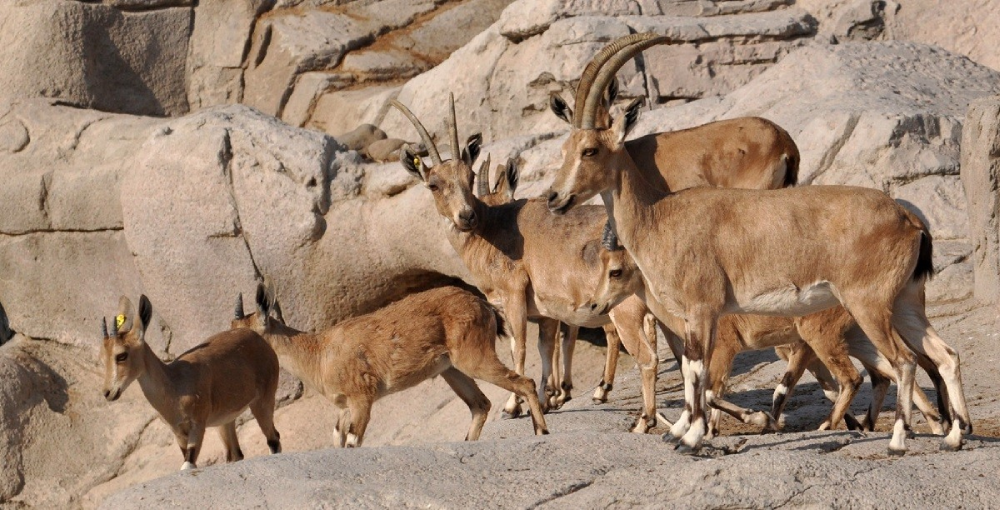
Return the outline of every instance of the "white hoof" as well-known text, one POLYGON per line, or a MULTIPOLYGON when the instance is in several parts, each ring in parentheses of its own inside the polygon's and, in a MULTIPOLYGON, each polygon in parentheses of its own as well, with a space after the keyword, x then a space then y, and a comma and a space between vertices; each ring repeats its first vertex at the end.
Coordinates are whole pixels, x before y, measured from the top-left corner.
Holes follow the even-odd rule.
POLYGON ((358 436, 352 433, 347 434, 346 446, 350 448, 358 447, 359 443, 359 439, 358 436))
POLYGON ((190 462, 184 462, 181 467, 180 471, 186 471, 191 470, 196 468, 195 464, 194 464, 190 462))

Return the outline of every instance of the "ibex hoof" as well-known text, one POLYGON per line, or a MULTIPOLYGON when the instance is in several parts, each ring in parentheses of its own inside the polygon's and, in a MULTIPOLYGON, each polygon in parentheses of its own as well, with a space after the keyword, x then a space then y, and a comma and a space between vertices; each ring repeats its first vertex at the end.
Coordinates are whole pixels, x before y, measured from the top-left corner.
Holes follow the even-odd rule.
POLYGON ((181 471, 185 471, 192 470, 196 468, 195 464, 194 464, 190 462, 184 462, 181 467, 181 471))
POLYGON ((903 449, 895 449, 890 447, 888 450, 888 455, 892 457, 901 457, 905 455, 907 450, 903 449))
POLYGON ((670 432, 663 434, 661 437, 662 441, 669 444, 678 443, 680 438, 676 437, 671 433, 670 432))
POLYGON ((675 446, 675 451, 681 454, 690 455, 696 454, 700 450, 700 446, 692 446, 681 443, 675 446))
POLYGON ((522 413, 521 409, 516 409, 512 411, 504 410, 501 415, 502 419, 514 419, 519 417, 522 413))
POLYGON ((651 427, 648 426, 647 420, 643 417, 639 417, 633 424, 630 430, 631 433, 644 434, 648 432, 651 427))

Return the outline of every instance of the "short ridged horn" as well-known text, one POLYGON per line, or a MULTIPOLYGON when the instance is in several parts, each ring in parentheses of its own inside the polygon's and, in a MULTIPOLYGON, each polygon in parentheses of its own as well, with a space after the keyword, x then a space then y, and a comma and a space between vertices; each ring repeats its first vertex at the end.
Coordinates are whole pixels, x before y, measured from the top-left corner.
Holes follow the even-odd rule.
POLYGON ((398 109, 411 123, 417 131, 427 149, 432 162, 436 165, 440 165, 442 161, 437 148, 427 131, 419 120, 407 107, 395 100, 391 100, 390 104, 398 109))
POLYGON ((103 336, 103 338, 109 338, 109 335, 107 327, 106 318, 102 316, 102 329, 101 329, 103 336))
POLYGON ((239 293, 236 300, 235 309, 235 319, 243 319, 245 316, 244 310, 243 303, 242 293, 239 293))
POLYGON ((450 107, 449 105, 450 113, 449 129, 452 152, 452 156, 455 161, 461 161, 461 151, 459 147, 459 142, 454 97, 452 92, 449 95, 450 107))
POLYGON ((617 251, 623 249, 619 242, 616 234, 609 221, 605 224, 602 236, 602 246, 609 251, 617 251))
POLYGON ((584 129, 594 129, 597 110, 601 103, 603 93, 619 69, 629 60, 642 51, 654 45, 668 43, 672 40, 668 37, 650 33, 635 34, 618 39, 607 46, 588 65, 583 74, 577 92, 575 108, 578 116, 577 128, 584 129))
POLYGON ((477 194, 480 199, 486 196, 490 193, 489 179, 490 155, 488 154, 485 160, 482 164, 476 177, 477 181, 477 194))

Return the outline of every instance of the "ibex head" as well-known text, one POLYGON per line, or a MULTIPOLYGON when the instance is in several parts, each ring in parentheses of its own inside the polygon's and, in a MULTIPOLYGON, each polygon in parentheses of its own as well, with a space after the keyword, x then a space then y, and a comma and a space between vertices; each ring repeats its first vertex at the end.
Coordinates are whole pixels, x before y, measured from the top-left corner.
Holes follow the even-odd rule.
POLYGON ((649 46, 670 41, 665 37, 649 34, 634 34, 616 40, 600 52, 588 65, 584 71, 576 94, 575 111, 572 118, 573 128, 562 148, 563 162, 547 195, 549 209, 557 213, 564 213, 575 205, 584 202, 603 190, 614 188, 616 176, 613 170, 616 166, 616 159, 623 155, 625 138, 637 121, 642 98, 635 99, 627 106, 623 115, 611 122, 609 127, 603 127, 597 122, 602 100, 602 91, 613 81, 615 73, 624 63, 649 46))
POLYGON ((643 284, 641 273, 630 255, 620 244, 613 228, 609 222, 605 225, 602 237, 602 249, 600 255, 602 270, 600 279, 591 302, 587 304, 591 311, 606 314, 613 307, 629 296, 640 290, 643 284))
POLYGON ((147 296, 141 295, 139 302, 138 315, 128 298, 123 295, 120 299, 119 310, 112 323, 112 329, 109 335, 106 321, 102 317, 102 331, 103 339, 101 355, 105 368, 103 395, 109 401, 116 401, 128 386, 144 372, 145 366, 143 361, 145 346, 144 335, 150 321, 152 308, 147 296))
POLYGON ((450 120, 449 129, 453 156, 451 160, 443 161, 433 141, 424 127, 408 108, 395 100, 391 101, 392 105, 402 112, 413 124, 427 148, 433 167, 428 167, 423 159, 407 146, 401 148, 400 159, 405 169, 420 179, 432 193, 438 213, 451 220, 456 229, 465 232, 473 230, 478 224, 476 209, 476 199, 472 192, 475 175, 471 167, 479 155, 482 139, 481 133, 470 136, 460 154, 457 153, 459 145, 455 112, 454 97, 450 95, 450 120))
POLYGON ((231 329, 247 328, 261 335, 268 333, 275 324, 275 320, 280 324, 284 324, 281 308, 277 300, 273 285, 269 283, 258 283, 255 299, 256 311, 248 315, 244 313, 242 292, 237 295, 234 318, 231 322, 231 329))

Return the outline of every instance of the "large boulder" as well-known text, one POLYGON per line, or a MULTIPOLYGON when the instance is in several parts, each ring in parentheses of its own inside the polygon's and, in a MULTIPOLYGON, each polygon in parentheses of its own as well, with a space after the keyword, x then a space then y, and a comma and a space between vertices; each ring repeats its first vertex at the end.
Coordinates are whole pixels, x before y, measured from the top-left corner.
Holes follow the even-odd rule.
POLYGON ((244 106, 218 107, 172 121, 101 113, 34 101, 9 106, 0 129, 28 133, 27 142, 0 152, 0 173, 7 184, 0 192, 0 265, 19 277, 0 279, 0 297, 13 330, 34 337, 93 347, 101 317, 114 313, 118 295, 149 294, 155 308, 154 321, 161 333, 150 337, 156 348, 177 354, 226 326, 236 292, 252 292, 256 280, 270 276, 278 285, 288 319, 301 328, 314 329, 375 308, 416 288, 467 274, 448 242, 428 192, 397 164, 362 166, 354 153, 343 153, 333 139, 315 132, 294 128, 244 106), (55 282, 59 282, 59 292, 38 292, 55 282))
POLYGON ((127 10, 126 4, 121 7, 65 0, 34 0, 25 2, 6 2, 0 9, 0 45, 0 101, 37 97, 57 98, 67 104, 107 111, 160 116, 182 114, 188 110, 185 71, 192 13, 189 2, 176 2, 177 7, 159 5, 149 9, 127 10))
POLYGON ((970 240, 973 246, 973 262, 975 274, 974 296, 982 302, 993 305, 1000 303, 1000 227, 1000 149, 1000 97, 993 96, 975 101, 968 110, 963 131, 962 144, 961 177, 967 200, 970 240))

